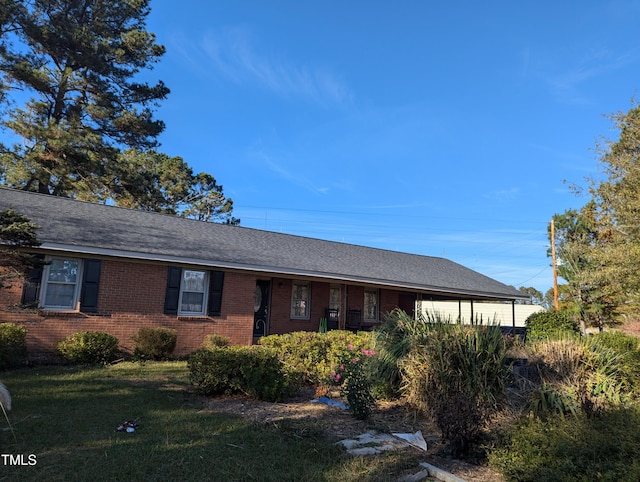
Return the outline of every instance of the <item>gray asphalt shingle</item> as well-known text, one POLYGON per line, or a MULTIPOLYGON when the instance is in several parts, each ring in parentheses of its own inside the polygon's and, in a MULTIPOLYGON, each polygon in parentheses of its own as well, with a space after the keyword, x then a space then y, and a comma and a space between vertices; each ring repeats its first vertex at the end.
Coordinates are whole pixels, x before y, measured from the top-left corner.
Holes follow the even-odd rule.
POLYGON ((299 275, 383 285, 428 292, 489 299, 520 299, 524 296, 513 288, 444 258, 418 255, 234 226, 205 222, 166 215, 72 200, 0 187, 0 211, 10 207, 27 216, 42 228, 37 232, 43 248, 53 248, 84 253, 160 260, 186 264, 243 269, 287 275, 299 275))

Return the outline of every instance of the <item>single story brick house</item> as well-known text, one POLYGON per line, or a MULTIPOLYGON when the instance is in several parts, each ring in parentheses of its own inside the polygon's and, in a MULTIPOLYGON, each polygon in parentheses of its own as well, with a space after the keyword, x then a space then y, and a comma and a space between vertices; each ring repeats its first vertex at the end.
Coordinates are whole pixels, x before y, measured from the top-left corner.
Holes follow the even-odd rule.
POLYGON ((28 281, 0 291, 0 322, 15 322, 28 328, 27 344, 30 354, 52 353, 58 341, 77 331, 107 331, 118 338, 123 349, 132 350, 132 338, 141 327, 167 327, 178 331, 176 355, 185 355, 198 348, 207 334, 226 335, 234 344, 251 345, 261 336, 305 330, 317 332, 321 318, 327 317, 329 328, 369 329, 380 323, 385 313, 397 307, 413 313, 418 299, 511 301, 528 298, 515 289, 449 260, 196 220, 62 198, 0 187, 0 210, 13 208, 39 226, 38 238, 42 245, 36 250, 47 262, 43 269, 33 271, 28 281))

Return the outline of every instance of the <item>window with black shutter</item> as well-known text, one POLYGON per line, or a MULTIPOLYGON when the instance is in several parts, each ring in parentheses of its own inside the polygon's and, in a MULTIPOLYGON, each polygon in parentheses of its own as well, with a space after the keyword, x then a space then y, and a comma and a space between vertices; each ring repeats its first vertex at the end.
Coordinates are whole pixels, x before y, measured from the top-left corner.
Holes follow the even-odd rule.
POLYGON ((101 260, 88 259, 84 261, 84 267, 82 283, 82 288, 80 302, 80 311, 90 313, 94 313, 98 311, 98 300, 101 265, 101 260))
POLYGON ((222 294, 224 279, 224 271, 201 271, 170 266, 167 273, 167 281, 165 297, 164 313, 188 316, 220 316, 222 305, 222 294))
POLYGON ((182 268, 179 267, 169 266, 168 269, 166 290, 164 312, 166 314, 178 314, 180 294, 180 287, 182 276, 182 268))
POLYGON ((224 278, 224 271, 211 271, 210 274, 208 307, 208 316, 221 316, 222 298, 222 294, 224 278))

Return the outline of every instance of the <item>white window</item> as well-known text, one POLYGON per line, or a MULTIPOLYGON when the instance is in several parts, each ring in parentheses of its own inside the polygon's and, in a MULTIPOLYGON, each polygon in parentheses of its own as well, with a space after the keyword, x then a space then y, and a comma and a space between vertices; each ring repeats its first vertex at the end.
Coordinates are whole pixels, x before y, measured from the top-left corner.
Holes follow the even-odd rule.
POLYGON ((207 271, 198 271, 186 269, 182 271, 182 280, 180 287, 179 309, 178 314, 183 315, 205 315, 208 281, 207 271))
POLYGON ((40 304, 43 308, 51 310, 74 310, 78 309, 78 300, 80 289, 80 284, 82 261, 78 259, 68 258, 50 258, 44 268, 40 304))
POLYGON ((291 316, 291 318, 304 319, 309 319, 310 291, 308 283, 294 282, 292 286, 291 316))
POLYGON ((365 289, 364 296, 364 321, 378 321, 378 291, 374 289, 365 289))

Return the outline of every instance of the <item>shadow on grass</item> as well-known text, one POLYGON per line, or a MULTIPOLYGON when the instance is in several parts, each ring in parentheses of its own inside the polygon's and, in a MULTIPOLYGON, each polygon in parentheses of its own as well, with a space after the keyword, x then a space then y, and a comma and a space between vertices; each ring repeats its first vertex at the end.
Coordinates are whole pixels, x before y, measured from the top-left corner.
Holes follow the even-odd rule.
POLYGON ((278 424, 255 424, 233 415, 212 413, 202 409, 202 399, 191 394, 186 363, 124 363, 104 368, 74 367, 38 367, 1 373, 0 378, 9 386, 14 402, 10 418, 14 430, 13 434, 0 422, 0 454, 21 455, 25 463, 33 462, 29 455, 35 455, 36 465, 2 464, 0 481, 141 480, 182 480, 269 481, 304 480, 309 481, 388 480, 390 472, 396 472, 409 463, 400 455, 384 456, 368 462, 351 458, 305 421, 284 421, 278 424), (137 420, 140 429, 132 433, 117 432, 115 427, 127 420, 137 420))
POLYGON ((524 420, 507 435, 502 446, 489 455, 492 465, 503 472, 507 480, 530 481, 551 480, 558 481, 595 480, 624 481, 640 481, 640 407, 636 406, 604 412, 598 417, 588 418, 582 414, 577 417, 568 417, 564 419, 532 420, 524 420))

